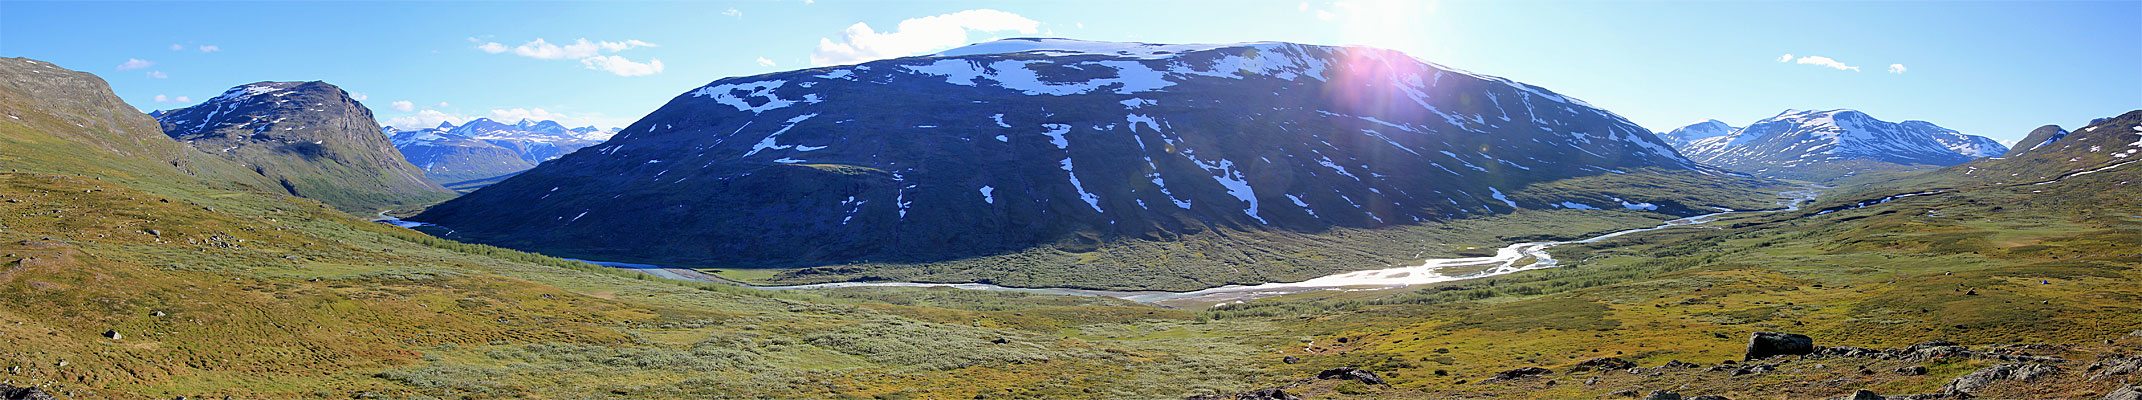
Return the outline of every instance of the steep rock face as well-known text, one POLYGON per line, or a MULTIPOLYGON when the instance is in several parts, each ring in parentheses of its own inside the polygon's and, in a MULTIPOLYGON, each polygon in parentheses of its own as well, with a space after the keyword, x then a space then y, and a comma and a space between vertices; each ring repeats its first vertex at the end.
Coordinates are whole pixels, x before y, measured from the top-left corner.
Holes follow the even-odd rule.
POLYGON ((1713 119, 1685 125, 1667 132, 1659 134, 1660 139, 1677 148, 1681 148, 1697 140, 1727 135, 1739 129, 1721 121, 1713 119))
POLYGON ((2059 141, 2070 133, 2057 125, 2046 125, 2035 129, 2030 132, 2012 148, 2002 155, 2003 158, 2014 157, 2030 150, 2059 141))
POLYGON ((5 150, 0 152, 0 161, 57 171, 89 172, 149 179, 179 174, 201 178, 211 184, 225 184, 261 190, 277 190, 276 184, 234 163, 201 152, 163 135, 154 119, 121 101, 101 78, 89 73, 70 70, 41 61, 24 58, 0 58, 0 112, 6 115, 0 122, 5 150), (22 157, 29 152, 39 153, 33 157, 22 157))
POLYGON ((421 171, 408 163, 383 133, 369 110, 334 85, 316 82, 263 82, 239 86, 201 104, 167 112, 160 119, 164 133, 203 151, 242 163, 275 180, 291 194, 315 199, 352 213, 440 200, 452 196, 452 192, 426 178, 421 171))
MULTIPOLYGON (((1645 130, 1614 114, 1534 86, 1440 67, 1392 51, 1290 44, 1166 45, 1015 39, 980 44, 935 55, 719 80, 688 91, 607 141, 431 209, 415 219, 452 227, 463 239, 591 257, 716 265, 793 266, 854 261, 920 261, 1009 252, 1037 246, 1080 248, 1118 239, 1170 240, 1200 232, 1323 231, 1334 227, 1371 228, 1538 208, 1620 208, 1643 200, 1595 196, 1532 200, 1513 196, 1531 183, 1589 175, 1702 170, 1645 130)), ((1692 213, 1691 207, 1676 205, 1657 211, 1692 213)))
POLYGON ((607 140, 611 132, 598 130, 593 127, 567 128, 554 121, 532 121, 524 119, 514 124, 507 124, 484 118, 477 118, 457 127, 447 122, 437 127, 413 130, 389 130, 392 141, 410 163, 418 167, 434 180, 458 188, 460 184, 488 180, 526 170, 540 163, 607 140))
POLYGON ((1963 134, 1922 121, 1885 122, 1854 110, 1807 111, 1788 110, 1779 115, 1760 121, 1726 135, 1696 140, 1682 147, 1680 152, 1697 161, 1767 177, 1826 180, 1866 171, 1934 168, 1964 163, 1973 159, 2002 154, 2006 148, 1990 138, 1963 134))

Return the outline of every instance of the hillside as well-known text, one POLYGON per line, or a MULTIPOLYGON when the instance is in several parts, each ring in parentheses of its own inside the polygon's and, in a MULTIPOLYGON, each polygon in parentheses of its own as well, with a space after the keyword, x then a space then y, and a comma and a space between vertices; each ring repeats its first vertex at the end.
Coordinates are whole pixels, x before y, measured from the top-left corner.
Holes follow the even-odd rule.
POLYGON ((1818 181, 1825 181, 1864 173, 1931 169, 1964 163, 1977 158, 1998 156, 2008 149, 1990 138, 1964 134, 1923 121, 1886 122, 1858 111, 1841 109, 1824 111, 1789 110, 1725 135, 1695 140, 1678 148, 1682 153, 1699 162, 1766 177, 1818 181))
MULTIPOLYGON (((609 140, 428 210, 414 219, 452 228, 452 238, 593 259, 730 267, 813 267, 780 278, 791 282, 860 279, 966 280, 1027 285, 1065 283, 1058 276, 1036 279, 1021 269, 1042 264, 1166 279, 1155 287, 1186 288, 1304 278, 1346 268, 1403 262, 1419 253, 1420 236, 1396 231, 1524 210, 1598 209, 1596 217, 1628 212, 1663 218, 1766 204, 1748 182, 1694 165, 1643 129, 1616 115, 1535 86, 1444 68, 1387 50, 1290 44, 1174 45, 1015 39, 979 44, 934 55, 724 79, 687 91, 609 140), (1572 179, 1685 182, 1693 185, 1603 185, 1612 190, 1541 190, 1572 179), (879 273, 898 264, 962 262, 980 257, 1005 257, 933 269, 938 273, 879 273), (1012 266, 978 272, 974 263, 1012 266)), ((1072 284, 1125 288, 1143 285, 1081 280, 1072 284)))
POLYGON ((61 398, 727 398, 972 397, 1007 393, 1030 397, 1125 397, 1149 394, 1248 389, 1262 368, 1247 362, 1259 345, 1224 332, 1265 331, 1264 326, 1196 323, 1189 313, 1108 299, 934 290, 856 290, 774 293, 723 286, 652 280, 646 275, 491 247, 443 241, 408 230, 361 220, 308 199, 233 188, 186 174, 168 163, 136 162, 130 154, 91 149, 94 143, 126 143, 119 149, 183 149, 91 75, 12 58, 0 66, 0 77, 63 76, 26 89, 17 79, 0 80, 0 135, 6 146, 0 165, 0 338, 0 369, 7 373, 2 393, 29 386, 61 398), (1125 337, 1121 328, 1166 335, 1125 337))
POLYGON ((369 110, 336 86, 316 82, 260 82, 236 87, 198 105, 165 112, 159 119, 165 134, 200 150, 244 165, 273 180, 288 193, 322 201, 345 211, 366 215, 386 208, 414 206, 451 198, 453 192, 424 177, 421 171, 409 164, 382 133, 369 110))
MULTIPOLYGON (((1842 189, 1801 210, 1729 219, 1706 227, 1670 229, 1550 250, 1561 260, 1582 260, 1561 268, 1396 290, 1304 294, 1220 307, 1210 313, 1217 320, 1291 320, 1286 329, 1317 334, 1287 353, 1302 361, 1279 369, 1303 376, 1332 366, 1356 366, 1389 377, 1390 386, 1317 383, 1289 391, 1313 398, 1634 398, 1657 390, 1732 398, 1849 398, 1857 389, 1897 398, 2074 399, 2128 399, 2142 359, 2142 303, 2132 302, 2142 291, 2142 211, 2141 168, 2104 160, 2126 151, 2101 144, 2110 137, 2123 146, 2142 139, 2142 110, 2095 122, 2065 139, 2027 153, 2072 158, 2095 153, 2102 159, 2068 165, 2064 179, 1842 189), (1788 332, 1810 336, 1815 354, 1745 359, 1754 332, 1788 332)), ((1942 175, 2039 164, 2035 159, 1986 159, 1923 175, 1942 175)))

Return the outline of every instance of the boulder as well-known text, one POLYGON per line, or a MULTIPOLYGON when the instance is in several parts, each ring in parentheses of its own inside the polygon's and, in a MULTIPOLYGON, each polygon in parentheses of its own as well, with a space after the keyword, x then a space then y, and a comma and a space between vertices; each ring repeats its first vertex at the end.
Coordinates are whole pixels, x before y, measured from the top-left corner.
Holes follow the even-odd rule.
POLYGON ((2130 385, 2123 385, 2104 396, 2101 400, 2142 400, 2142 386, 2130 385))
POLYGON ((1834 400, 1885 400, 1885 396, 1876 393, 1865 389, 1860 389, 1849 395, 1836 398, 1834 400))
POLYGON ((1682 369, 1699 367, 1699 365, 1678 360, 1672 360, 1658 367, 1659 368, 1682 369))
POLYGON ((122 338, 122 334, 114 330, 109 330, 103 334, 103 336, 113 340, 117 340, 122 338))
POLYGON ((1580 372, 1597 370, 1602 371, 1606 371, 1625 370, 1637 367, 1637 364, 1617 357, 1600 357, 1586 360, 1577 364, 1570 369, 1569 372, 1580 372))
POLYGON ((1729 398, 1721 396, 1713 395, 1701 395, 1703 396, 1698 396, 1687 398, 1687 400, 1730 400, 1729 398))
POLYGON ((1810 354, 1815 351, 1813 338, 1798 334, 1766 332, 1757 332, 1752 334, 1746 349, 1744 360, 1754 360, 1783 355, 1801 355, 1810 354))
POLYGON ((1910 366, 1906 367, 1897 368, 1896 372, 1905 375, 1913 376, 1924 375, 1927 373, 1927 369, 1922 366, 1910 366))
POLYGON ((1279 388, 1266 388, 1238 394, 1232 398, 1236 400, 1301 400, 1302 397, 1285 391, 1279 388))
POLYGON ((2122 375, 2133 374, 2142 369, 2142 355, 2137 356, 2108 358, 2092 364, 2090 368, 2093 372, 2089 379, 2095 380, 2122 375))
POLYGON ((56 398, 36 387, 16 387, 5 384, 0 384, 0 400, 56 400, 56 398))
POLYGON ((1675 392, 1664 390, 1654 390, 1641 399, 1646 400, 1683 400, 1682 396, 1675 392))
POLYGON ((1486 381, 1503 381, 1514 380, 1532 376, 1551 374, 1551 370, 1538 367, 1525 367, 1503 371, 1496 374, 1486 381))
POLYGON ((1286 356, 1281 360, 1287 364, 1295 364, 1300 362, 1300 358, 1296 356, 1286 356))
POLYGON ((1325 379, 1354 380, 1359 381, 1365 384, 1378 385, 1384 385, 1387 383, 1371 371, 1361 369, 1346 367, 1330 369, 1321 372, 1317 375, 1317 379, 1325 379))
POLYGON ((2003 380, 2023 381, 2027 382, 2059 373, 2059 368, 2049 365, 2025 363, 2007 363, 1981 369, 1957 378, 1942 387, 1942 392, 1950 394, 1975 392, 2003 380))

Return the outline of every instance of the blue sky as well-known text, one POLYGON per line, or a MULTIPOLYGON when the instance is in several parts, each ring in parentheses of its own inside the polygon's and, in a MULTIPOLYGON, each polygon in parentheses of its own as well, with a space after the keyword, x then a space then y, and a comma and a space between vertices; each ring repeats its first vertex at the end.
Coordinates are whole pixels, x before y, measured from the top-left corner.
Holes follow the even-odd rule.
POLYGON ((1868 2, 1232 1, 1103 1, 1047 2, 961 1, 515 2, 40 2, 0 0, 0 56, 35 58, 102 75, 126 101, 144 110, 178 108, 212 97, 233 86, 262 80, 324 80, 357 94, 386 124, 436 124, 438 120, 550 118, 572 125, 623 126, 679 94, 716 79, 925 52, 996 38, 1042 36, 1091 40, 1190 43, 1274 41, 1387 47, 1450 67, 1523 81, 1583 99, 1657 131, 1712 117, 1740 126, 1787 109, 1855 108, 1889 121, 1916 119, 2007 141, 2047 123, 2072 127, 2142 105, 2142 2, 1868 2))

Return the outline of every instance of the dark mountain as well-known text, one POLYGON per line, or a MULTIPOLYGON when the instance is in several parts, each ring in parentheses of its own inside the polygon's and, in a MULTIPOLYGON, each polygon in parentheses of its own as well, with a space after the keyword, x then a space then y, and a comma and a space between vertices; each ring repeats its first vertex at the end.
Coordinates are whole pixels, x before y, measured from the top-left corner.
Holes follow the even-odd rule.
POLYGON ((1676 148, 1681 148, 1696 140, 1727 135, 1741 128, 1731 126, 1721 121, 1713 119, 1688 124, 1670 131, 1657 134, 1660 138, 1676 148))
POLYGON ((422 172, 403 159, 364 106, 333 85, 316 81, 312 82, 262 82, 236 87, 199 105, 170 111, 159 119, 165 134, 202 150, 243 164, 276 181, 291 194, 312 198, 347 211, 368 213, 383 208, 429 203, 451 197, 454 193, 426 178, 422 172))
MULTIPOLYGON (((1652 194, 1585 192, 1549 197, 1527 194, 1528 185, 1571 178, 1623 174, 1709 174, 1649 133, 1615 114, 1535 86, 1436 66, 1390 50, 1291 44, 1165 45, 1016 39, 980 44, 935 55, 725 79, 687 91, 609 140, 436 207, 415 218, 453 228, 462 239, 595 258, 738 266, 802 266, 861 261, 927 261, 1051 248, 1080 252, 1123 240, 1161 242, 1250 237, 1269 232, 1318 233, 1419 224, 1527 209, 1636 207, 1679 215, 1710 210, 1702 205, 1662 200, 1676 188, 1654 184, 1652 194)), ((1245 264, 1304 257, 1247 245, 1245 264)), ((1210 262, 1198 256, 1153 254, 1183 265, 1210 262)))
POLYGON ((2012 148, 2002 155, 2003 158, 2014 157, 2035 148, 2058 141, 2070 133, 2057 125, 2045 125, 2030 132, 2012 148))
POLYGON ((513 125, 479 117, 458 127, 446 122, 435 128, 400 131, 389 129, 392 141, 410 163, 418 167, 434 180, 451 186, 462 187, 463 183, 482 182, 526 170, 540 163, 606 140, 611 133, 588 127, 584 131, 569 129, 554 121, 531 121, 524 119, 513 125))
POLYGON ((1923 121, 1885 122, 1854 110, 1809 111, 1787 110, 1779 115, 1759 121, 1725 135, 1695 140, 1679 148, 1683 155, 1700 162, 1769 177, 1822 181, 1869 171, 1927 169, 1959 164, 1978 158, 1999 155, 2008 149, 1990 138, 1963 134, 1923 121))

